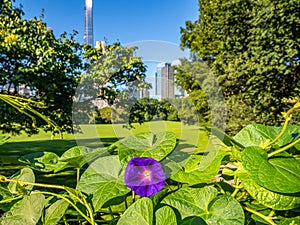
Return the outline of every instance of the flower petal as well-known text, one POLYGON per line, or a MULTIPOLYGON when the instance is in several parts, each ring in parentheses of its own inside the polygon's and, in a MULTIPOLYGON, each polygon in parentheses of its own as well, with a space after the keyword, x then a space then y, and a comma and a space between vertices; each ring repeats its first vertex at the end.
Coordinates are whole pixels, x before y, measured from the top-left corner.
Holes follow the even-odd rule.
POLYGON ((158 192, 164 187, 165 183, 166 177, 161 164, 152 158, 144 158, 136 157, 131 159, 128 164, 126 168, 124 179, 127 186, 134 191, 139 195, 143 197, 150 197, 158 192), (147 173, 144 172, 147 171, 147 173))

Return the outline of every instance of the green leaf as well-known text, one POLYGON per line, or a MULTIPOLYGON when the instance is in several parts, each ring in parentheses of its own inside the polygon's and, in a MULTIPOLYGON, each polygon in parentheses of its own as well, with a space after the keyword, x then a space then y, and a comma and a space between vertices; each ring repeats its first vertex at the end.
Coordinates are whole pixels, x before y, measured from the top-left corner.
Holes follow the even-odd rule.
POLYGON ((104 148, 100 148, 94 149, 83 146, 76 146, 72 148, 67 150, 59 159, 59 161, 55 168, 54 172, 57 172, 67 168, 81 168, 84 164, 89 163, 98 158, 107 154, 107 150, 104 148))
POLYGON ((62 199, 59 199, 48 207, 45 211, 45 215, 43 221, 43 225, 56 225, 61 219, 65 213, 69 205, 69 203, 62 199))
POLYGON ((14 224, 23 225, 36 225, 39 220, 40 216, 41 218, 42 211, 46 202, 44 195, 40 194, 33 194, 35 195, 26 196, 12 207, 11 210, 4 214, 0 219, 0 224, 3 225, 10 225, 14 224))
POLYGON ((292 224, 296 225, 300 224, 300 216, 289 218, 285 218, 280 216, 278 217, 279 221, 279 222, 276 223, 279 225, 294 225, 292 224))
POLYGON ((139 199, 126 210, 124 214, 119 220, 117 224, 118 225, 136 225, 138 221, 138 225, 153 225, 153 205, 152 201, 148 198, 142 198, 140 199, 139 199))
POLYGON ((59 157, 54 153, 50 152, 37 152, 29 154, 20 157, 18 160, 23 163, 30 166, 33 169, 43 172, 49 172, 53 171, 56 166, 59 157))
MULTIPOLYGON (((0 183, 0 201, 3 200, 11 199, 15 197, 9 190, 8 188, 8 184, 6 183, 0 183)), ((4 211, 8 211, 13 205, 17 200, 15 200, 8 202, 4 203, 0 203, 0 209, 2 209, 4 211)))
POLYGON ((187 217, 184 219, 178 222, 178 225, 207 225, 207 224, 202 218, 194 216, 190 216, 192 217, 187 217))
POLYGON ((126 186, 124 180, 124 171, 120 162, 117 156, 105 156, 107 157, 102 157, 94 161, 81 176, 80 180, 77 185, 77 189, 87 194, 92 195, 92 201, 95 211, 100 210, 103 205, 109 200, 127 194, 130 190, 126 186))
POLYGON ((0 155, 0 162, 2 166, 8 165, 11 164, 19 164, 17 165, 22 166, 22 162, 21 164, 17 157, 19 156, 14 156, 0 155))
POLYGON ((240 225, 244 224, 244 214, 243 209, 237 200, 229 196, 224 195, 222 196, 218 196, 218 191, 214 187, 207 186, 203 188, 192 188, 188 187, 182 188, 175 192, 167 196, 162 202, 178 210, 178 212, 181 216, 182 219, 192 216, 198 216, 202 218, 206 223, 210 225, 221 224, 240 225))
MULTIPOLYGON (((265 126, 260 124, 250 124, 252 125, 248 125, 241 130, 234 138, 236 141, 240 143, 246 147, 251 146, 260 146, 260 144, 264 143, 269 140, 270 141, 271 141, 276 138, 276 137, 280 132, 282 128, 282 127, 269 126, 265 126)), ((285 132, 279 140, 275 143, 276 147, 279 147, 285 145, 289 143, 295 139, 295 134, 299 134, 300 132, 300 127, 298 126, 287 126, 287 128, 285 132)))
POLYGON ((156 195, 154 195, 149 198, 152 200, 154 206, 155 206, 160 203, 163 198, 168 194, 169 190, 166 188, 163 189, 155 194, 156 195))
MULTIPOLYGON (((33 183, 35 182, 35 176, 33 172, 30 168, 24 168, 22 169, 10 177, 11 180, 16 180, 28 182, 33 183)), ((32 185, 24 186, 24 188, 21 184, 14 182, 10 182, 8 185, 8 189, 9 189, 11 193, 15 194, 20 192, 22 188, 26 189, 23 191, 31 191, 33 187, 32 185)))
POLYGON ((147 133, 143 133, 128 137, 120 141, 116 148, 119 152, 119 157, 121 161, 127 162, 132 158, 136 156, 143 157, 150 157, 160 161, 166 157, 166 156, 172 152, 176 145, 176 137, 173 133, 169 132, 164 132, 155 134, 148 132, 147 133))
POLYGON ((268 155, 266 151, 259 147, 248 147, 243 150, 242 155, 242 164, 244 168, 248 171, 250 177, 258 184, 270 190, 281 193, 293 193, 300 192, 300 162, 292 157, 275 157, 268 160, 268 155))
POLYGON ((265 207, 267 206, 261 204, 255 200, 250 202, 245 202, 245 203, 247 207, 257 211, 260 211, 268 209, 268 207, 265 207))
POLYGON ((85 197, 80 190, 74 189, 69 187, 65 187, 65 189, 67 192, 71 200, 72 198, 73 202, 78 202, 84 205, 85 203, 84 198, 85 200, 85 197))
MULTIPOLYGON (((171 175, 171 179, 182 183, 195 184, 207 181, 212 179, 218 174, 220 167, 222 159, 229 153, 221 149, 219 150, 215 149, 211 149, 211 150, 206 156, 196 155, 191 155, 186 161, 183 167, 179 166, 181 165, 176 166, 180 169, 173 175, 171 175)), ((166 166, 168 167, 168 163, 166 166)))
POLYGON ((43 223, 43 224, 48 225, 54 225, 58 223, 61 219, 65 213, 69 205, 69 203, 62 199, 58 199, 60 200, 57 200, 48 207, 45 210, 45 214, 43 218, 42 217, 43 223))
POLYGON ((224 132, 216 127, 206 127, 208 131, 210 131, 212 135, 214 135, 220 139, 225 145, 230 146, 237 146, 241 148, 244 148, 244 146, 224 132))
POLYGON ((158 209, 155 213, 155 224, 158 225, 164 225, 177 224, 176 217, 175 213, 174 212, 171 207, 165 206, 163 207, 158 209))
POLYGON ((0 198, 0 200, 4 199, 8 197, 11 197, 12 195, 8 188, 8 187, 7 183, 0 183, 0 196, 3 198, 0 198))
POLYGON ((240 180, 241 180, 244 187, 253 198, 259 203, 267 207, 271 208, 275 210, 287 210, 295 208, 300 207, 300 193, 294 194, 282 194, 274 192, 271 191, 257 184, 242 167, 237 170, 237 175, 240 180))
MULTIPOLYGON (((266 219, 264 219, 259 216, 255 214, 251 214, 251 218, 257 223, 255 224, 267 224, 265 220, 266 219)), ((260 210, 259 213, 267 217, 269 215, 272 210, 271 209, 267 209, 265 210, 260 210)), ((254 209, 252 208, 251 208, 252 210, 254 209)))

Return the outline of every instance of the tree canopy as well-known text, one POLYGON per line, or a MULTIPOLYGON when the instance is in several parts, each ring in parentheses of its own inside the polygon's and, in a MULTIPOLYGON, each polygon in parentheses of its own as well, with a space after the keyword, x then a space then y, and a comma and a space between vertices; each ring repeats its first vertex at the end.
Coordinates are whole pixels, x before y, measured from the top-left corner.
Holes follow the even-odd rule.
MULTIPOLYGON (((134 94, 140 89, 150 87, 145 81, 145 74, 146 68, 139 57, 134 56, 135 47, 129 47, 123 46, 119 43, 108 44, 98 47, 78 43, 75 39, 78 32, 74 31, 69 37, 64 33, 57 38, 53 32, 41 18, 23 19, 24 11, 14 5, 14 0, 5 0, 0 2, 0 93, 28 98, 38 104, 31 104, 30 107, 34 107, 48 118, 52 120, 63 130, 71 131, 75 111, 86 103, 82 101, 74 106, 74 97, 78 97, 82 92, 85 96, 84 100, 99 99, 106 100, 110 106, 117 100, 130 98, 130 94, 134 94)), ((28 134, 37 132, 37 128, 43 126, 47 131, 54 129, 39 119, 32 120, 28 115, 18 113, 25 111, 20 107, 11 107, 7 102, 1 101, 0 131, 18 133, 25 130, 28 134)), ((91 108, 94 114, 94 101, 91 108)), ((84 105, 86 110, 91 105, 84 105)))
POLYGON ((299 81, 300 59, 300 0, 234 0, 230 1, 214 0, 200 0, 199 5, 199 19, 194 22, 187 21, 185 27, 181 29, 182 36, 181 41, 182 46, 190 49, 197 58, 206 62, 221 86, 226 102, 229 118, 228 129, 236 130, 250 122, 257 122, 271 125, 276 125, 281 112, 285 110, 287 106, 282 100, 286 98, 299 95, 300 79, 299 81))
POLYGON ((93 91, 97 98, 108 100, 109 104, 113 104, 116 99, 126 98, 140 90, 149 88, 150 86, 145 81, 146 73, 146 67, 142 61, 141 58, 134 55, 137 48, 129 46, 123 46, 118 42, 111 44, 104 44, 103 46, 95 48, 89 45, 85 46, 84 58, 89 60, 87 67, 86 76, 82 77, 82 84, 87 81, 90 86, 89 89, 89 94, 92 95, 91 90, 93 91), (93 82, 93 86, 89 84, 93 82))
MULTIPOLYGON (((52 31, 42 19, 35 18, 27 20, 22 18, 24 13, 22 9, 14 7, 12 1, 4 0, 0 9, 0 92, 12 95, 22 95, 44 103, 43 109, 38 109, 62 127, 70 129, 71 123, 72 95, 74 95, 77 84, 76 78, 80 75, 82 67, 82 63, 80 55, 81 45, 74 40, 76 33, 75 31, 69 39, 65 33, 58 38, 56 38, 52 31), (25 92, 20 92, 21 87, 25 89, 25 92)), ((30 133, 36 131, 36 127, 40 124, 32 124, 32 120, 24 115, 20 115, 17 110, 12 108, 1 102, 1 109, 0 128, 4 131, 18 132, 24 130, 30 133)))
MULTIPOLYGON (((89 45, 85 45, 84 57, 88 62, 86 65, 86 71, 81 77, 75 96, 75 100, 73 106, 73 119, 75 124, 94 123, 95 121, 95 114, 98 110, 98 106, 101 108, 107 106, 117 105, 120 110, 118 112, 128 111, 135 101, 137 96, 141 90, 149 88, 151 86, 145 81, 146 73, 146 67, 140 57, 136 57, 134 53, 137 47, 123 46, 118 42, 111 44, 105 44, 96 48, 89 45)), ((126 114, 127 119, 125 121, 129 121, 128 115, 126 114)))

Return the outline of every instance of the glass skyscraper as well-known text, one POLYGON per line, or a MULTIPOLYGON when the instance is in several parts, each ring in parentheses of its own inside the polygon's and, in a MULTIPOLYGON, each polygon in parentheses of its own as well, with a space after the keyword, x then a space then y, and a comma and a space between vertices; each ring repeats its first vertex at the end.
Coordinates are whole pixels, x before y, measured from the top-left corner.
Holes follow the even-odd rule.
POLYGON ((85 9, 84 7, 85 15, 84 13, 85 19, 84 36, 84 42, 93 46, 94 45, 93 34, 93 0, 85 0, 85 9))

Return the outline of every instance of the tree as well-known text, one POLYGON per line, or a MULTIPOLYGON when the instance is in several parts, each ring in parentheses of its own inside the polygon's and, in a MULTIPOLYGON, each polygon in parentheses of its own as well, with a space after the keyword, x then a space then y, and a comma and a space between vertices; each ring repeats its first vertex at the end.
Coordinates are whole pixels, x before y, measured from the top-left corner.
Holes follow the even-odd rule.
MULTIPOLYGON (((52 30, 40 19, 35 18, 27 20, 22 18, 24 13, 22 9, 13 6, 14 1, 8 0, 4 0, 0 6, 0 79, 1 93, 18 96, 28 97, 35 101, 43 102, 44 107, 38 111, 49 117, 65 130, 70 130, 72 127, 72 97, 74 96, 77 85, 76 79, 80 75, 82 68, 82 62, 80 56, 82 46, 74 40, 76 33, 75 31, 68 39, 65 32, 58 38, 55 37, 52 30), (20 93, 20 86, 31 92, 27 95, 20 93)), ((37 127, 43 124, 39 119, 34 125, 32 120, 24 115, 20 115, 15 109, 10 107, 5 103, 1 102, 1 108, 0 129, 7 132, 14 132, 18 133, 23 130, 29 133, 33 133, 37 131, 37 127)), ((46 130, 50 127, 45 126, 46 130)))
POLYGON ((188 121, 194 123, 199 120, 203 124, 210 122, 210 111, 208 102, 206 96, 204 84, 207 79, 209 75, 209 70, 205 63, 196 60, 190 61, 186 59, 182 59, 180 65, 181 66, 175 66, 175 73, 176 81, 175 79, 176 84, 186 91, 190 98, 181 100, 180 108, 184 109, 184 113, 180 114, 188 121), (189 112, 187 117, 184 115, 190 106, 190 111, 193 111, 192 116, 189 112), (188 105, 189 107, 183 107, 184 105, 188 105), (194 118, 195 116, 200 118, 194 118))
POLYGON ((132 123, 137 123, 142 124, 140 123, 148 122, 154 119, 157 119, 159 115, 161 109, 161 105, 159 101, 159 100, 151 98, 140 98, 142 99, 138 99, 132 107, 131 107, 129 115, 129 122, 130 126, 132 123))
POLYGON ((230 1, 214 0, 200 0, 199 5, 199 19, 194 22, 187 21, 185 28, 181 28, 182 38, 181 36, 182 47, 190 48, 197 58, 206 62, 216 77, 223 91, 229 116, 228 129, 235 131, 250 122, 264 123, 270 125, 278 125, 280 112, 287 110, 287 105, 281 100, 293 96, 299 96, 300 82, 299 78, 300 62, 300 0, 234 0, 230 1))
POLYGON ((81 78, 80 84, 76 93, 76 101, 73 108, 74 122, 78 124, 86 123, 81 120, 83 114, 93 115, 95 102, 99 102, 110 106, 114 106, 112 121, 119 121, 129 122, 129 112, 137 100, 136 96, 140 90, 149 88, 151 86, 145 81, 146 73, 146 67, 139 57, 134 56, 134 53, 137 47, 132 47, 122 46, 119 42, 111 44, 106 44, 98 48, 93 47, 89 45, 85 45, 84 57, 88 62, 86 65, 86 73, 81 78), (125 115, 118 115, 122 112, 125 115))
POLYGON ((84 58, 88 59, 90 61, 87 65, 87 72, 82 81, 83 83, 89 80, 88 85, 93 84, 90 87, 93 92, 98 96, 95 97, 107 100, 109 104, 113 104, 116 98, 126 98, 137 93, 137 91, 151 87, 145 81, 146 73, 146 67, 139 57, 134 56, 134 53, 137 47, 123 46, 118 42, 110 45, 106 44, 100 48, 95 48, 89 45, 85 46, 84 58))
POLYGON ((158 117, 164 120, 171 121, 180 121, 178 115, 178 113, 177 104, 174 104, 176 100, 177 99, 162 99, 159 103, 158 113, 158 117))
MULTIPOLYGON (((35 102, 42 103, 43 107, 38 108, 39 112, 48 117, 64 130, 71 131, 73 127, 73 122, 83 121, 87 123, 94 119, 95 105, 91 100, 100 99, 107 101, 110 105, 123 99, 128 99, 140 89, 150 86, 145 82, 145 74, 146 68, 139 58, 134 56, 135 47, 125 47, 118 43, 106 45, 104 49, 86 45, 82 45, 75 41, 76 31, 68 38, 66 32, 58 38, 55 37, 52 30, 40 19, 35 18, 27 20, 22 18, 24 13, 22 9, 13 6, 14 0, 4 0, 0 5, 0 93, 30 98, 35 102), (20 88, 26 89, 30 94, 22 94, 20 88), (73 102, 74 96, 80 101, 73 102), (85 114, 88 108, 90 114, 85 114)), ((0 127, 1 131, 18 133, 24 130, 30 134, 38 132, 37 128, 43 126, 46 130, 53 129, 40 119, 33 120, 29 116, 19 114, 17 109, 11 107, 4 102, 0 102, 1 108, 0 127)))
POLYGON ((99 110, 100 114, 99 112, 100 122, 102 123, 111 124, 112 122, 112 109, 113 111, 112 107, 108 106, 103 108, 102 108, 99 110))

